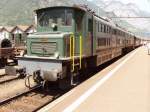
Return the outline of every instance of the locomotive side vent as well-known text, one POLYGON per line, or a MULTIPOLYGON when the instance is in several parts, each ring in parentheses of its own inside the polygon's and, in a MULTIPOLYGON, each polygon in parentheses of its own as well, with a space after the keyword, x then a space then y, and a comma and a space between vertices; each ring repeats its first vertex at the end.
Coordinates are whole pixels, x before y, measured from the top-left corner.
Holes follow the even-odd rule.
POLYGON ((34 42, 32 43, 31 44, 31 52, 34 54, 39 54, 45 56, 54 55, 54 54, 56 51, 57 46, 56 42, 34 42))

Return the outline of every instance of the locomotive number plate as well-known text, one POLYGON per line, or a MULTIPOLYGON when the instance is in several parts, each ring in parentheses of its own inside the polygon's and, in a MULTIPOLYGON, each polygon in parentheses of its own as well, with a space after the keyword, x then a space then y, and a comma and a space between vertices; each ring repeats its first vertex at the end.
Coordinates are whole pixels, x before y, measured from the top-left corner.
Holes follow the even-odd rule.
POLYGON ((41 41, 44 42, 48 42, 48 38, 42 38, 41 41))

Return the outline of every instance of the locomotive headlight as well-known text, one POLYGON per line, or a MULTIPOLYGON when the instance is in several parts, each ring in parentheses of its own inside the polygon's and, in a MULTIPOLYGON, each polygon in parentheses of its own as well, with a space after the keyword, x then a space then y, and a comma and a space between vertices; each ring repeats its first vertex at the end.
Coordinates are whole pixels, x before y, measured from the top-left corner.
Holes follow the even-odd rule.
POLYGON ((55 22, 54 24, 53 22, 51 25, 52 28, 55 28, 56 26, 55 22))
POLYGON ((60 54, 58 53, 60 52, 55 52, 54 55, 55 58, 58 59, 59 59, 60 54))

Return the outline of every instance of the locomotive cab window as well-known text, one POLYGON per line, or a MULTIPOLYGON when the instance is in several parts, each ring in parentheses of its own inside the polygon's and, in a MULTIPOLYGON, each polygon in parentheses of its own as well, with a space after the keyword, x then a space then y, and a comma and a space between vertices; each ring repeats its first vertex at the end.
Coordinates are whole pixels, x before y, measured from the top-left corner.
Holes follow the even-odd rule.
POLYGON ((46 27, 51 26, 55 24, 59 26, 70 26, 72 25, 73 11, 69 9, 61 8, 57 8, 55 9, 56 8, 48 10, 44 11, 46 10, 42 10, 38 12, 37 13, 38 21, 38 25, 42 27, 46 27))

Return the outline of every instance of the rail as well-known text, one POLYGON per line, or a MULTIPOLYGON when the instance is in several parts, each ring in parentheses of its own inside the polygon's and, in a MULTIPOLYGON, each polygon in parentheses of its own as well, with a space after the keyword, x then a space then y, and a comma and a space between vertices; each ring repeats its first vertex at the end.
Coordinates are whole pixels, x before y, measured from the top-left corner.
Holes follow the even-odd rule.
MULTIPOLYGON (((29 111, 36 112, 42 108, 47 105, 61 96, 65 93, 67 92, 57 91, 57 90, 45 91, 42 89, 42 85, 38 85, 33 88, 29 90, 16 95, 2 101, 0 101, 0 108, 5 111, 5 109, 7 109, 7 107, 11 107, 9 109, 9 111, 13 110, 14 111, 22 111, 20 110, 25 109, 24 111, 28 112, 29 111), (26 102, 23 101, 26 100, 26 102), (23 107, 27 106, 26 107, 26 108, 23 107), (30 102, 32 103, 27 103, 30 102), (20 104, 22 105, 17 105, 20 104)), ((7 112, 7 110, 6 111, 7 112)))
POLYGON ((16 78, 11 78, 6 80, 0 81, 0 84, 8 83, 12 81, 19 80, 21 78, 19 77, 14 77, 16 78))
POLYGON ((34 87, 34 88, 29 90, 25 92, 23 92, 17 95, 13 96, 10 98, 6 99, 2 101, 0 101, 0 106, 4 105, 14 100, 15 99, 16 99, 22 96, 27 94, 40 88, 42 86, 38 86, 34 87))

